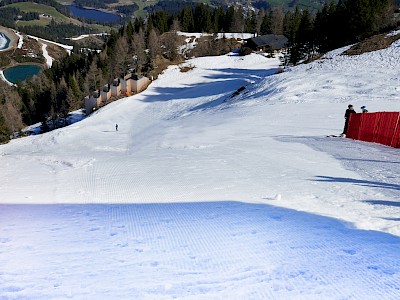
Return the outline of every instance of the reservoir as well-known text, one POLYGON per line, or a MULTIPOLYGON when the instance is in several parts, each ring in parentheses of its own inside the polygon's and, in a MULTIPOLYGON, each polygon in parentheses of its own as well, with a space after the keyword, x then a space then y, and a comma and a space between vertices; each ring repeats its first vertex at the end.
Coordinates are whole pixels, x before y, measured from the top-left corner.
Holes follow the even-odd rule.
POLYGON ((15 84, 19 81, 23 81, 30 77, 39 73, 42 71, 42 68, 36 65, 19 65, 17 66, 11 67, 4 70, 4 75, 7 80, 15 84))
POLYGON ((120 20, 120 16, 119 15, 105 12, 94 9, 87 9, 78 7, 74 5, 66 5, 71 11, 73 15, 73 16, 88 19, 94 20, 98 22, 116 22, 120 20))

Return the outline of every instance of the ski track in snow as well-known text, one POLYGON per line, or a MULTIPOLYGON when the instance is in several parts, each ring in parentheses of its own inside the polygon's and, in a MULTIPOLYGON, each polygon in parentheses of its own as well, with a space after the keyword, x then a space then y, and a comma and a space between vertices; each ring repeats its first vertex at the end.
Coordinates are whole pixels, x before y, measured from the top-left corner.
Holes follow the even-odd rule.
POLYGON ((347 227, 337 220, 267 205, 232 202, 206 202, 202 203, 184 203, 129 205, 43 205, 35 206, 1 205, 0 256, 0 295, 5 298, 30 299, 96 298, 151 299, 219 299, 223 297, 234 299, 397 299, 400 295, 400 253, 398 249, 400 239, 380 232, 356 230, 347 227), (8 251, 13 251, 14 259, 6 259, 8 251))
POLYGON ((0 263, 0 299, 172 299, 400 299, 400 191, 398 149, 346 139, 325 137, 342 131, 344 110, 350 102, 357 108, 366 104, 370 111, 399 110, 399 78, 400 58, 399 43, 387 49, 352 57, 339 56, 345 47, 329 53, 322 59, 273 76, 279 66, 279 60, 253 55, 242 58, 231 54, 219 57, 198 58, 187 62, 195 68, 182 74, 177 66, 171 66, 143 93, 111 103, 84 120, 59 130, 20 139, 0 146, 0 263), (247 87, 238 96, 231 98, 232 93, 242 87, 247 87))

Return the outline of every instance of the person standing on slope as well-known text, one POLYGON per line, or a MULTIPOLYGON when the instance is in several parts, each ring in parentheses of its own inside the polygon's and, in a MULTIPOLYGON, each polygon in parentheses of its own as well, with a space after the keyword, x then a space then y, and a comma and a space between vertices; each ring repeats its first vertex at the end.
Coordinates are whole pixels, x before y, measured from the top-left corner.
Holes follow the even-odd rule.
POLYGON ((118 131, 118 124, 116 124, 115 127, 116 131, 118 131))
POLYGON ((361 106, 362 113, 368 113, 368 109, 367 111, 366 106, 361 106))
POLYGON ((349 104, 348 107, 348 109, 346 109, 345 116, 344 115, 345 121, 345 125, 343 131, 342 136, 345 136, 347 133, 349 120, 352 113, 356 113, 356 111, 354 109, 353 105, 349 104))

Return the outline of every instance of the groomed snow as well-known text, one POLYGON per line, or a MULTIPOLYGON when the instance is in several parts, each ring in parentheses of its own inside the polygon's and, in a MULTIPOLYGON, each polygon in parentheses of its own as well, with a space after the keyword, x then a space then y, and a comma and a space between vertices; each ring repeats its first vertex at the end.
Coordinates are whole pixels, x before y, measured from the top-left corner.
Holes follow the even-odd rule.
POLYGON ((310 64, 296 67, 275 75, 280 63, 278 58, 271 59, 255 54, 240 58, 232 53, 225 56, 198 58, 187 62, 195 68, 183 74, 177 66, 170 67, 143 93, 114 102, 82 121, 60 130, 15 140, 0 148, 0 298, 23 299, 99 299, 363 299, 400 299, 400 177, 400 150, 381 145, 325 136, 342 132, 344 123, 343 114, 350 102, 358 109, 365 104, 370 111, 398 111, 400 107, 400 42, 395 42, 390 48, 353 57, 341 56, 341 48, 310 64), (245 90, 232 99, 231 94, 244 85, 245 90))
POLYGON ((46 66, 50 68, 52 65, 54 58, 51 57, 48 53, 47 48, 47 44, 43 43, 42 44, 42 51, 44 58, 45 56, 46 62, 46 66))

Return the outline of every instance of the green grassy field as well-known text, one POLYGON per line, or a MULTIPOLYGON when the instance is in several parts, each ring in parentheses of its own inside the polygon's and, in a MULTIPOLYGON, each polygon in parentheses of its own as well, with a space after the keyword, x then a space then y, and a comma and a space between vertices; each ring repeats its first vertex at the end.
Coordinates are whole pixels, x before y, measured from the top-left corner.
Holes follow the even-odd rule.
POLYGON ((41 18, 40 20, 22 21, 17 21, 17 25, 20 26, 46 26, 50 23, 50 19, 41 18))
POLYGON ((64 22, 68 20, 69 18, 59 12, 54 8, 50 6, 35 3, 31 2, 22 2, 20 3, 16 3, 5 6, 6 7, 12 7, 17 8, 22 11, 25 12, 35 12, 52 16, 57 22, 64 22))
MULTIPOLYGON (((59 12, 54 8, 50 6, 35 3, 31 2, 22 2, 20 3, 15 3, 4 7, 14 7, 24 12, 36 12, 40 14, 45 14, 50 16, 58 23, 71 23, 82 27, 83 23, 78 20, 64 15, 59 12)), ((40 17, 40 20, 22 21, 17 22, 18 26, 46 26, 51 22, 51 18, 47 17, 40 17)), ((112 29, 109 27, 97 24, 85 24, 85 26, 99 30, 99 31, 108 32, 112 29)))

